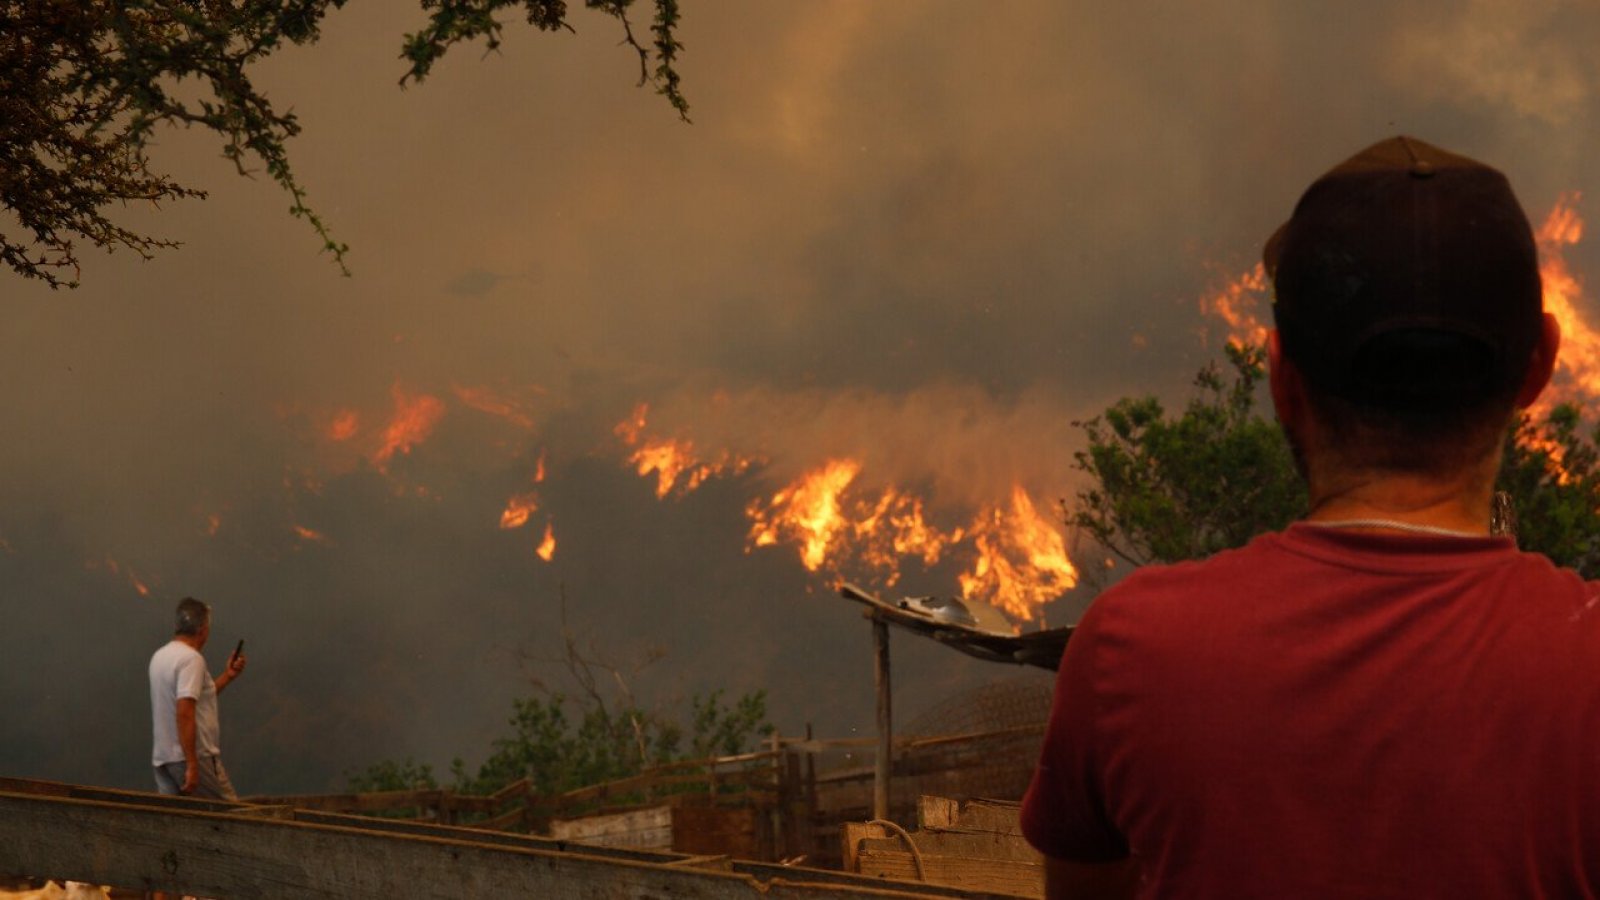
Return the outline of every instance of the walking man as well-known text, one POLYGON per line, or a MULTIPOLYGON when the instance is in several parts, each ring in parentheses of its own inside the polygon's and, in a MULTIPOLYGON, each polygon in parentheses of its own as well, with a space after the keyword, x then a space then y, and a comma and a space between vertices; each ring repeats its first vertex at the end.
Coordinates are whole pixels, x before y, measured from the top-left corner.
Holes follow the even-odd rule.
POLYGON ((1022 810, 1024 834, 1045 854, 1049 896, 1231 898, 1600 897, 1600 586, 1490 533, 1491 499, 1506 430, 1516 410, 1532 404, 1550 378, 1560 338, 1555 320, 1543 312, 1537 255, 1529 224, 1504 175, 1485 164, 1400 136, 1363 150, 1313 183, 1264 251, 1275 294, 1269 358, 1273 404, 1310 493, 1304 520, 1201 562, 1140 569, 1094 601, 1065 651, 1042 755, 1022 810))
POLYGON ((174 638, 154 653, 149 665, 153 731, 153 764, 157 789, 164 794, 180 794, 232 801, 239 799, 221 762, 217 696, 245 670, 246 658, 240 651, 231 655, 223 672, 213 679, 201 654, 210 635, 211 613, 208 604, 186 597, 177 606, 174 638))

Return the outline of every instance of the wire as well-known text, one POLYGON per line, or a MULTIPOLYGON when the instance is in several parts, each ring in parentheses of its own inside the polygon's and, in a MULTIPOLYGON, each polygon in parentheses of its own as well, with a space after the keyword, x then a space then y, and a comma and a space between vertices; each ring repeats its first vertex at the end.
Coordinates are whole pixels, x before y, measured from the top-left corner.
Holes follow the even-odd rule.
POLYGON ((923 882, 927 881, 924 863, 921 853, 911 836, 903 827, 891 821, 882 819, 872 819, 867 824, 883 826, 899 835, 908 846, 916 868, 918 879, 923 882))

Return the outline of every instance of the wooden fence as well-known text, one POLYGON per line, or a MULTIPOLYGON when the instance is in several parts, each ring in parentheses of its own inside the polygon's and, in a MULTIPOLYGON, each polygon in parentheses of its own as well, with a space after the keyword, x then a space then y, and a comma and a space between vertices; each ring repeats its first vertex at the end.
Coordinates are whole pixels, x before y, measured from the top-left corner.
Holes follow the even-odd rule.
MULTIPOLYGON (((473 795, 435 788, 388 792, 257 797, 249 801, 319 811, 361 814, 529 833, 549 833, 552 824, 584 816, 611 815, 658 806, 755 810, 763 824, 756 843, 726 850, 767 860, 802 859, 810 865, 838 865, 841 858, 842 823, 872 819, 875 739, 826 740, 772 737, 766 750, 739 755, 682 761, 655 767, 634 776, 548 796, 537 796, 525 778, 489 795, 473 795)), ((898 740, 893 747, 890 786, 890 819, 906 826, 916 822, 918 796, 930 794, 954 798, 1019 799, 1035 761, 1043 724, 973 734, 898 740)))

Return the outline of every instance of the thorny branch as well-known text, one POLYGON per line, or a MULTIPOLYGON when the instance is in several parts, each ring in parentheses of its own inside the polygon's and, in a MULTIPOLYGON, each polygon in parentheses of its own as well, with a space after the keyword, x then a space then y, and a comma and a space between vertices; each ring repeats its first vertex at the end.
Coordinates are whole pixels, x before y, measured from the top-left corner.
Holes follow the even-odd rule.
MULTIPOLYGON (((78 286, 80 243, 113 251, 125 247, 145 258, 178 242, 142 233, 112 220, 111 207, 207 196, 151 169, 147 149, 158 125, 198 126, 223 138, 222 153, 243 176, 259 167, 290 196, 290 214, 307 222, 344 274, 349 246, 335 239, 291 166, 287 143, 302 130, 293 112, 280 110, 250 77, 255 65, 286 46, 316 43, 325 15, 344 6, 345 0, 0 0, 0 203, 10 215, 0 221, 0 261, 25 278, 38 278, 53 288, 78 286)), ((484 37, 491 52, 498 47, 502 27, 494 13, 508 7, 523 7, 528 22, 543 31, 568 30, 566 0, 418 0, 430 18, 423 31, 406 36, 401 56, 411 64, 400 82, 421 81, 454 43, 484 37)), ((585 6, 621 21, 625 42, 641 55, 641 84, 649 80, 686 122, 688 106, 678 87, 677 0, 654 0, 654 73, 649 72, 650 50, 638 43, 626 14, 635 0, 586 0, 585 6)))

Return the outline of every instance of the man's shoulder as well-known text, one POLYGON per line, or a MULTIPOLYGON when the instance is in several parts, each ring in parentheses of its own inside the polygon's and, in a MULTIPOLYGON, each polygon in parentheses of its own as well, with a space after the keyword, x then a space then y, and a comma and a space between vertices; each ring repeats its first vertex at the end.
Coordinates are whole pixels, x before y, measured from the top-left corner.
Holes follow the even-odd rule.
POLYGON ((159 647, 153 654, 151 660, 152 667, 162 664, 177 666, 195 659, 203 659, 202 655, 192 647, 182 641, 174 639, 159 647))
POLYGON ((1168 598, 1179 598, 1191 603, 1196 597, 1198 588, 1217 588, 1230 586, 1242 579, 1257 577, 1274 570, 1277 560, 1284 556, 1279 545, 1279 533, 1267 533, 1259 536, 1243 546, 1222 551, 1202 559, 1141 566, 1099 596, 1094 605, 1156 602, 1168 598))

